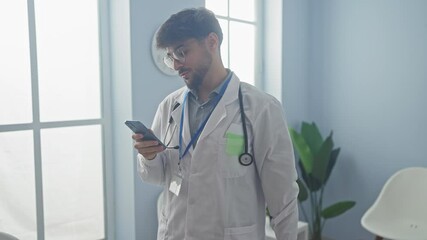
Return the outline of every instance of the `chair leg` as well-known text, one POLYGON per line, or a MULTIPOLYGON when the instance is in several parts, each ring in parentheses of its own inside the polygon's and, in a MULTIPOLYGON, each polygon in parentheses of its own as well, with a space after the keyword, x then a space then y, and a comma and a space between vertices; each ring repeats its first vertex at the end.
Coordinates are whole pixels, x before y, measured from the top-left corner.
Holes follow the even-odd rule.
POLYGON ((383 240, 383 238, 379 236, 377 236, 376 235, 375 240, 383 240))

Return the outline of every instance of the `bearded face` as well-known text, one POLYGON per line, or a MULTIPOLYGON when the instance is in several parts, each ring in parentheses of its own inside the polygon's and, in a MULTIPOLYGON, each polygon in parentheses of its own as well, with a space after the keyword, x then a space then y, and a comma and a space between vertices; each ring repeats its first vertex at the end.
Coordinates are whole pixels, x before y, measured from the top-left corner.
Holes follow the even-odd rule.
POLYGON ((183 67, 179 69, 179 73, 180 75, 184 80, 186 84, 189 89, 193 89, 197 91, 202 84, 206 75, 210 68, 212 64, 212 56, 210 52, 204 47, 201 48, 202 52, 203 50, 202 54, 198 55, 198 61, 194 61, 194 67, 188 66, 183 67))

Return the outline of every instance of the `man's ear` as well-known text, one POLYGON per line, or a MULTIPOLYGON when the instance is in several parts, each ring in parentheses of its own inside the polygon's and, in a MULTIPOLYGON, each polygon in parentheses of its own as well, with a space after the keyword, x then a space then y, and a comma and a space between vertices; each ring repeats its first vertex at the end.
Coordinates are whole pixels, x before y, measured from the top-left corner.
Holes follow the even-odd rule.
POLYGON ((216 51, 214 50, 218 49, 219 39, 216 33, 212 32, 210 33, 209 34, 206 39, 207 41, 207 45, 211 51, 216 51))

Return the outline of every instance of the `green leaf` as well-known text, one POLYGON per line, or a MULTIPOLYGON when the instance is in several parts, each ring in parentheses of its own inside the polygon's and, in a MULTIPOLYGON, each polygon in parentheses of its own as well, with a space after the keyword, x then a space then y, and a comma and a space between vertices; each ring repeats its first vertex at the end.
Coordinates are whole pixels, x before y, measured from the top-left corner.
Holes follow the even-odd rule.
POLYGON ((326 178, 328 168, 331 154, 333 148, 332 131, 331 133, 327 138, 322 144, 318 152, 314 157, 313 164, 313 168, 312 175, 322 183, 324 183, 326 178))
POLYGON ((302 164, 301 160, 299 160, 298 164, 301 174, 302 179, 306 186, 310 191, 311 192, 315 192, 321 189, 322 185, 322 183, 318 180, 313 177, 312 178, 312 174, 308 174, 306 173, 302 164))
POLYGON ((308 193, 306 188, 301 180, 302 179, 297 179, 297 183, 299 188, 298 199, 299 202, 304 202, 308 197, 308 193))
POLYGON ((295 149, 298 153, 303 166, 306 172, 307 173, 311 173, 313 168, 313 155, 310 149, 302 135, 301 135, 292 128, 289 129, 291 138, 295 149))
POLYGON ((323 139, 319 130, 315 123, 309 124, 303 121, 301 129, 301 134, 305 140, 310 149, 313 154, 316 154, 319 150, 323 142, 323 139))
POLYGON ((331 153, 329 163, 327 169, 325 178, 324 183, 326 184, 334 167, 338 156, 340 151, 340 148, 336 148, 338 149, 334 149, 331 153))
POLYGON ((342 214, 353 207, 355 204, 355 202, 353 201, 343 201, 334 204, 322 210, 321 215, 323 218, 327 219, 332 218, 338 216, 342 214))

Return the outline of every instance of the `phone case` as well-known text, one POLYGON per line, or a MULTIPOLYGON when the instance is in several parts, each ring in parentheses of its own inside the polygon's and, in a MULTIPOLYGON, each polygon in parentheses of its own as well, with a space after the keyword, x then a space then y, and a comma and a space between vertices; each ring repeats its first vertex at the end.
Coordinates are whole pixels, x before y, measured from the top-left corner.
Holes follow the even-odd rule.
POLYGON ((157 138, 154 134, 152 134, 144 124, 139 121, 135 121, 129 120, 124 123, 135 133, 143 134, 144 135, 143 140, 151 140, 158 141, 160 145, 166 147, 162 142, 161 140, 157 138))

